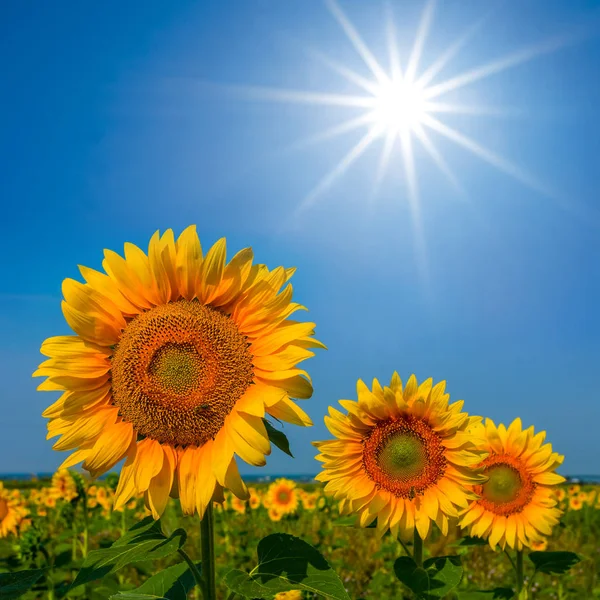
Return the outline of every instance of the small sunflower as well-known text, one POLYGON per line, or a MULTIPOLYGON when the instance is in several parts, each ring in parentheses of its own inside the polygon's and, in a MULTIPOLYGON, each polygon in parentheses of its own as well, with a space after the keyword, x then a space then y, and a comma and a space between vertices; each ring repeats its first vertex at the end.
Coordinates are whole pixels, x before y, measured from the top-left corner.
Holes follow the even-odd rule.
POLYGON ((232 510, 240 514, 244 514, 246 511, 246 501, 242 500, 235 496, 233 496, 231 502, 231 506, 232 510))
POLYGON ((554 493, 556 498, 558 502, 562 502, 565 498, 567 494, 563 488, 557 488, 554 493))
POLYGON ((51 485, 52 494, 58 499, 59 498, 69 502, 78 496, 77 487, 75 482, 69 471, 65 469, 58 471, 53 475, 51 485))
POLYGON ((301 590, 291 590, 286 592, 280 592, 275 595, 274 600, 302 600, 303 596, 301 590))
POLYGON ((574 495, 569 497, 569 508, 572 510, 577 510, 575 511, 581 510, 583 506, 583 502, 581 498, 577 495, 574 495))
POLYGON ((314 443, 320 452, 316 459, 323 462, 324 469, 315 479, 327 482, 324 492, 340 501, 340 513, 359 513, 359 525, 366 526, 377 518, 377 532, 382 536, 389 528, 396 537, 400 529, 410 533, 416 527, 421 538, 426 538, 433 520, 447 536, 449 518, 457 517, 459 509, 465 508, 474 495, 466 486, 484 480, 473 468, 483 457, 476 449, 470 430, 480 421, 480 417, 470 417, 462 411, 463 401, 448 404, 449 395, 444 393, 445 381, 434 385, 430 378, 419 386, 414 375, 410 377, 404 389, 398 373, 394 373, 389 387, 382 387, 375 378, 371 391, 360 379, 357 384, 358 401, 341 400, 340 404, 349 412, 344 414, 331 407, 325 421, 329 430, 338 439, 314 443))
POLYGON ((538 541, 532 542, 531 549, 534 551, 546 551, 548 546, 548 542, 546 538, 543 538, 538 541))
POLYGON ((66 278, 63 283, 63 314, 76 335, 51 337, 42 344, 41 353, 49 357, 33 375, 48 377, 37 389, 64 392, 43 414, 50 419, 48 437, 61 436, 53 447, 58 450, 76 450, 62 465, 63 469, 83 461, 83 466, 95 478, 126 458, 116 492, 115 507, 124 506, 132 496, 144 494, 155 519, 164 511, 169 495, 178 495, 184 514, 203 513, 208 503, 226 487, 244 500, 248 492, 238 470, 236 455, 253 466, 263 466, 271 447, 263 419, 266 414, 297 425, 312 425, 310 417, 289 398, 307 399, 313 394, 309 375, 296 365, 315 354, 310 349, 325 347, 313 337, 315 324, 288 320, 291 314, 304 307, 292 301, 292 287, 288 282, 296 269, 277 268, 271 271, 263 264, 254 264, 251 248, 241 250, 227 265, 225 238, 218 241, 204 256, 194 225, 189 227, 175 240, 172 230, 151 237, 147 254, 133 244, 125 243, 124 258, 107 249, 102 265, 107 274, 80 266, 85 283, 66 278))
POLYGON ((268 511, 268 515, 271 521, 276 522, 281 520, 283 515, 277 508, 273 507, 269 507, 268 511))
POLYGON ((15 498, 9 490, 4 489, 2 482, 0 482, 0 538, 6 537, 10 534, 16 535, 20 524, 23 520, 27 512, 25 507, 21 502, 19 498, 15 498))
POLYGON ((255 488, 249 488, 249 504, 251 509, 254 510, 258 509, 261 505, 261 499, 259 494, 255 488))
POLYGON ((517 417, 507 429, 503 424, 496 427, 491 419, 486 419, 483 446, 490 454, 480 465, 489 480, 482 485, 475 486, 474 491, 479 497, 466 510, 460 523, 461 527, 470 529, 470 535, 487 538, 492 548, 499 544, 503 549, 507 545, 518 550, 530 546, 552 532, 552 526, 558 523, 561 512, 556 506, 553 486, 564 482, 564 478, 553 471, 563 462, 564 457, 552 451, 551 444, 544 444, 545 431, 534 435, 534 427, 522 431, 522 421, 517 417))
POLYGON ((581 486, 578 484, 572 484, 568 486, 568 491, 569 495, 573 495, 579 493, 580 489, 581 491, 581 486))
POLYGON ((267 492, 270 502, 269 506, 275 508, 280 514, 290 514, 296 512, 298 506, 299 498, 295 482, 284 478, 279 478, 270 485, 267 492))
POLYGON ((302 498, 302 505, 305 510, 313 510, 316 508, 317 500, 317 494, 313 493, 306 493, 302 498))

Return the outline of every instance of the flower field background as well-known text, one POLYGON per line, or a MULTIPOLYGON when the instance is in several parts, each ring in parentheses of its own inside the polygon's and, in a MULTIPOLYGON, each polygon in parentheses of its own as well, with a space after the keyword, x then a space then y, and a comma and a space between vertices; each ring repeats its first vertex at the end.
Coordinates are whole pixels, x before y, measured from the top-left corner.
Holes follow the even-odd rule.
MULTIPOLYGON (((25 569, 45 569, 31 590, 21 597, 27 600, 39 599, 82 598, 93 600, 127 597, 127 590, 139 589, 154 573, 181 563, 176 546, 170 546, 154 561, 124 561, 123 566, 99 579, 73 586, 86 554, 108 548, 132 526, 150 515, 141 500, 131 500, 122 510, 112 511, 112 506, 117 477, 111 474, 104 482, 92 482, 72 472, 60 472, 51 481, 5 482, 1 494, 15 515, 14 532, 5 531, 0 543, 0 577, 25 569)), ((249 571, 257 564, 256 547, 259 540, 274 533, 298 536, 318 549, 341 579, 351 598, 412 598, 411 593, 396 579, 393 561, 404 553, 401 544, 389 534, 379 541, 373 529, 353 528, 353 518, 340 518, 336 502, 324 495, 320 484, 298 484, 282 478, 270 484, 257 484, 250 488, 250 500, 242 501, 227 492, 224 503, 216 505, 215 515, 218 597, 228 598, 228 591, 223 581, 233 565, 243 571, 249 571)), ((576 553, 582 560, 563 575, 554 575, 538 572, 530 589, 531 598, 564 600, 600 597, 600 486, 563 485, 556 488, 556 497, 564 513, 548 542, 532 550, 562 550, 576 553)), ((485 540, 470 538, 456 526, 445 538, 435 528, 426 546, 426 557, 461 555, 464 572, 457 588, 461 598, 485 599, 508 597, 507 583, 514 579, 509 558, 500 550, 493 551, 485 540), (468 590, 497 589, 496 595, 476 593, 469 597, 468 590)), ((179 503, 169 502, 159 524, 167 539, 182 528, 187 532, 186 551, 194 561, 200 561, 200 524, 196 518, 182 516, 179 503)), ((201 598, 200 589, 174 588, 166 593, 168 598, 201 598)), ((277 594, 278 600, 320 597, 305 590, 277 594)), ((527 581, 534 571, 533 563, 526 559, 525 576, 527 581)), ((412 537, 402 542, 410 549, 412 537)), ((456 598, 453 591, 445 598, 456 598)))

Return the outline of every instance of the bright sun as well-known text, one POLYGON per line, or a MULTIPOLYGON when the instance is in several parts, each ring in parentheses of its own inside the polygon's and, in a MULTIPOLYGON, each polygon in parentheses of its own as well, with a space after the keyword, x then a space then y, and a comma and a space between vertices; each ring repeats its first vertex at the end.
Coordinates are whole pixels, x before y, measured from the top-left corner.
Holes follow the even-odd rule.
POLYGON ((375 103, 372 115, 375 127, 383 133, 399 134, 408 133, 420 125, 426 115, 426 100, 422 89, 415 82, 411 82, 399 77, 396 81, 385 82, 378 87, 374 96, 375 103))

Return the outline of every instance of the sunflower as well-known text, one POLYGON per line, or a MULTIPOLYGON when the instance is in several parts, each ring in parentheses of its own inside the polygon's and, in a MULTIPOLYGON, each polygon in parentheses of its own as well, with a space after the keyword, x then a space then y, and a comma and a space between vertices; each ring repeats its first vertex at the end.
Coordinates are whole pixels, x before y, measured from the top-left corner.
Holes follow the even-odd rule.
POLYGON ((280 592, 275 595, 274 600, 302 600, 303 596, 301 590, 291 590, 286 592, 280 592))
POLYGON ((6 537, 10 534, 16 535, 19 526, 26 514, 26 509, 19 499, 14 497, 12 493, 8 490, 4 489, 2 482, 0 480, 0 538, 6 537))
POLYGON ((261 500, 260 496, 258 492, 255 488, 249 488, 249 502, 250 508, 254 510, 259 508, 261 505, 261 500))
POLYGON ((269 500, 269 506, 275 508, 280 514, 290 514, 296 512, 299 501, 298 493, 295 482, 284 478, 279 478, 272 483, 269 487, 267 493, 269 500))
POLYGON ((579 496, 578 495, 574 495, 569 498, 569 508, 572 510, 581 510, 583 506, 583 502, 579 496))
POLYGON ((430 378, 419 386, 414 375, 410 377, 404 389, 398 373, 394 373, 389 387, 382 387, 375 378, 371 390, 359 379, 357 385, 358 401, 346 400, 339 401, 347 415, 331 407, 325 421, 330 432, 338 439, 314 443, 320 452, 316 459, 323 462, 324 470, 316 476, 317 480, 326 482, 325 493, 340 501, 341 514, 358 513, 360 526, 366 526, 377 518, 377 532, 382 536, 389 528, 396 537, 400 529, 410 533, 416 528, 421 538, 426 538, 433 520, 447 536, 449 518, 458 517, 458 509, 466 507, 473 494, 466 486, 481 481, 483 477, 471 468, 483 458, 475 449, 474 436, 469 432, 481 419, 461 412, 463 401, 448 404, 449 396, 444 393, 445 381, 434 385, 430 378))
POLYGON ((269 507, 268 511, 268 515, 271 521, 276 522, 281 520, 283 515, 277 508, 273 507, 269 507))
POLYGON ((564 489, 562 488, 557 488, 554 492, 554 494, 556 498, 559 502, 562 502, 565 498, 566 497, 566 493, 564 489))
POLYGON ((246 512, 246 501, 242 500, 235 496, 234 495, 231 501, 231 506, 232 510, 240 514, 242 514, 246 512))
POLYGON ((252 264, 252 249, 243 249, 226 265, 226 239, 219 239, 204 257, 194 225, 189 227, 175 240, 172 230, 151 237, 147 254, 133 244, 125 243, 124 258, 107 249, 102 265, 107 274, 80 266, 85 284, 67 278, 63 283, 63 314, 76 335, 51 337, 42 344, 41 353, 49 357, 33 375, 48 377, 37 389, 65 392, 43 414, 50 419, 48 437, 61 436, 53 447, 58 450, 75 450, 63 464, 63 469, 83 461, 83 466, 95 478, 125 458, 116 493, 116 507, 143 493, 155 519, 163 512, 170 495, 179 497, 184 514, 203 513, 210 500, 226 487, 243 500, 248 492, 238 470, 236 455, 253 466, 263 466, 271 448, 263 417, 267 414, 283 421, 305 426, 312 425, 310 417, 289 398, 307 399, 313 394, 309 375, 297 365, 325 346, 313 338, 315 324, 289 320, 290 314, 304 307, 292 301, 292 287, 288 282, 295 270, 279 267, 271 271, 263 264, 252 264))
POLYGON ((543 538, 538 541, 532 542, 531 549, 534 551, 542 551, 542 552, 547 550, 548 543, 546 538, 543 538))
POLYGON ((580 491, 581 487, 579 484, 571 484, 570 486, 569 484, 568 491, 569 495, 573 495, 578 493, 580 491))
POLYGON ((317 498, 317 493, 306 493, 302 498, 302 505, 304 509, 309 510, 313 510, 316 508, 317 498))
POLYGON ((470 529, 471 535, 486 538, 493 549, 499 544, 503 549, 507 545, 518 550, 529 547, 546 535, 551 535, 552 526, 558 523, 561 512, 556 506, 553 486, 564 482, 564 478, 553 471, 563 462, 564 457, 552 451, 551 444, 544 444, 545 431, 534 435, 534 427, 522 431, 522 421, 517 417, 507 429, 503 424, 496 427, 491 419, 486 419, 484 448, 490 453, 480 466, 489 480, 482 485, 475 486, 474 491, 479 497, 466 510, 460 523, 461 527, 470 529))
POLYGON ((68 502, 69 502, 78 496, 77 487, 75 482, 69 471, 65 469, 58 471, 53 475, 51 485, 51 492, 56 498, 60 498, 68 502))

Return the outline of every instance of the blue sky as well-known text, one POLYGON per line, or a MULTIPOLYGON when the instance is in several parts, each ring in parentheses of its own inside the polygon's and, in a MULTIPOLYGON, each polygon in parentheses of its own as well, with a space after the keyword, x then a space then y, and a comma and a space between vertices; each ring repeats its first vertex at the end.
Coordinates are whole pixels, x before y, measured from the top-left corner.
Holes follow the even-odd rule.
MULTIPOLYGON (((3 253, 0 298, 2 413, 0 424, 0 472, 53 470, 65 458, 45 440, 46 425, 41 413, 57 394, 37 391, 31 374, 42 359, 38 349, 45 337, 70 333, 60 311, 61 280, 78 276, 77 263, 99 269, 104 247, 120 251, 127 240, 145 248, 153 231, 196 224, 204 248, 225 235, 230 254, 251 245, 259 263, 299 267, 293 279, 296 300, 308 307, 319 338, 330 347, 306 363, 314 381, 315 395, 303 405, 316 424, 307 430, 286 426, 297 459, 290 460, 275 449, 263 473, 317 472, 311 440, 329 437, 322 421, 328 405, 355 396, 356 379, 388 381, 393 372, 446 381, 452 400, 465 399, 465 409, 506 423, 520 415, 525 424, 546 430, 555 449, 566 456, 562 473, 597 473, 600 450, 597 372, 600 359, 600 213, 597 175, 600 170, 600 79, 600 14, 595 2, 547 0, 491 2, 452 0, 439 1, 420 62, 424 69, 476 21, 488 17, 437 77, 436 83, 562 34, 575 37, 566 45, 449 93, 455 102, 510 107, 507 115, 443 115, 445 123, 534 175, 546 191, 534 190, 439 134, 430 136, 464 191, 459 194, 421 145, 414 143, 420 213, 419 236, 398 146, 376 196, 373 190, 382 143, 375 143, 303 211, 297 209, 318 183, 365 134, 359 129, 315 144, 293 146, 357 114, 355 108, 265 101, 226 86, 263 86, 338 94, 357 93, 351 83, 305 52, 312 47, 368 78, 369 70, 323 2, 242 0, 219 3, 174 2, 34 3, 8 0, 0 7, 0 126, 3 133, 0 143, 3 253)), ((382 4, 345 0, 340 4, 378 60, 387 61, 382 4)), ((408 0, 392 3, 403 61, 409 56, 424 4, 408 0)))

